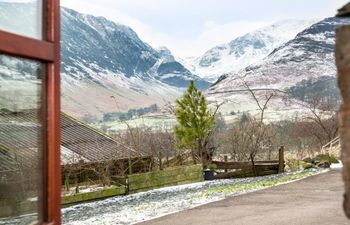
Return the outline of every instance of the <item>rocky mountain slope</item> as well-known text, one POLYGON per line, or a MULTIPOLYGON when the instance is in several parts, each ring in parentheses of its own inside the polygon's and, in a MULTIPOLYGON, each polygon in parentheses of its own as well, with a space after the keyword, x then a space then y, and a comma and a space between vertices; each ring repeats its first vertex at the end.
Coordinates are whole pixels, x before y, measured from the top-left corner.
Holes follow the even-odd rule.
POLYGON ((70 9, 62 8, 61 12, 62 28, 61 34, 62 46, 62 67, 63 109, 77 113, 84 111, 103 112, 116 111, 142 107, 155 103, 161 104, 166 101, 171 101, 181 93, 191 79, 195 80, 198 87, 203 89, 208 87, 209 83, 194 75, 176 60, 168 49, 155 50, 149 45, 141 40, 131 28, 108 20, 102 17, 96 17, 79 13, 70 9), (115 102, 110 97, 114 96, 115 102))
POLYGON ((276 48, 295 37, 299 32, 316 22, 315 20, 284 20, 258 30, 246 34, 235 39, 228 43, 217 46, 209 50, 203 55, 197 58, 191 58, 187 60, 187 66, 191 71, 208 80, 214 82, 220 75, 232 72, 236 72, 253 63, 255 63, 264 58, 276 48))
POLYGON ((247 89, 248 85, 263 103, 270 92, 276 92, 277 96, 273 98, 269 104, 270 115, 279 111, 283 113, 277 116, 280 118, 287 112, 298 111, 302 111, 300 102, 293 105, 284 98, 289 94, 283 92, 292 90, 292 94, 287 97, 295 97, 297 101, 302 100, 307 96, 313 96, 309 93, 318 90, 318 95, 329 95, 326 93, 331 93, 333 98, 339 96, 335 80, 336 70, 334 59, 335 29, 339 26, 350 23, 350 19, 342 18, 328 18, 316 23, 299 33, 296 37, 277 48, 261 61, 251 65, 237 72, 224 75, 206 91, 209 101, 221 101, 226 100, 236 103, 229 106, 241 111, 257 109, 256 103, 247 89), (319 87, 327 86, 327 91, 315 89, 315 83, 319 87))
POLYGON ((334 53, 335 31, 336 27, 345 24, 350 23, 350 19, 332 18, 328 18, 316 23, 299 33, 296 37, 277 48, 266 57, 262 61, 249 66, 235 73, 224 75, 209 89, 209 93, 232 91, 236 89, 240 89, 244 86, 243 83, 247 83, 252 88, 264 88, 285 89, 290 87, 303 80, 313 78, 328 76, 336 76, 336 70, 334 62, 334 53))
MULTIPOLYGON (((152 104, 157 104, 161 105, 178 97, 182 94, 189 80, 194 80, 199 88, 204 89, 208 87, 209 83, 192 73, 176 60, 170 51, 164 48, 157 50, 141 40, 131 28, 108 20, 102 17, 82 14, 76 11, 61 7, 61 56, 62 62, 61 66, 62 88, 62 110, 80 117, 87 114, 101 116, 104 112, 125 111, 131 108, 147 107, 152 104)), ((32 15, 36 9, 36 5, 31 3, 0 2, 0 26, 10 30, 16 25, 16 31, 21 29, 33 37, 35 32, 27 28, 32 27, 33 19, 23 15, 32 15), (14 23, 12 15, 20 16, 20 23, 14 23)))

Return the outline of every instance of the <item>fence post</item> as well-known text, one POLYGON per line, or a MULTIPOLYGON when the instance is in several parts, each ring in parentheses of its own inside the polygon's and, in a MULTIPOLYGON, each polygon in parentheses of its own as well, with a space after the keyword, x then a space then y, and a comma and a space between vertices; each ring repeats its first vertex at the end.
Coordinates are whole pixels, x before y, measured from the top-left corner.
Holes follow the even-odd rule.
MULTIPOLYGON (((224 162, 228 162, 228 156, 226 154, 224 157, 224 162)), ((229 172, 227 171, 229 170, 225 169, 225 173, 229 172)))
POLYGON ((163 170, 162 159, 162 152, 159 152, 159 169, 162 170, 163 170))
POLYGON ((130 188, 128 187, 130 187, 129 182, 129 177, 127 174, 125 177, 125 193, 127 196, 130 192, 130 188))
POLYGON ((128 174, 132 174, 133 173, 132 168, 132 161, 130 157, 128 159, 128 174))
POLYGON ((284 146, 281 146, 279 149, 279 166, 278 173, 283 173, 284 171, 284 146))

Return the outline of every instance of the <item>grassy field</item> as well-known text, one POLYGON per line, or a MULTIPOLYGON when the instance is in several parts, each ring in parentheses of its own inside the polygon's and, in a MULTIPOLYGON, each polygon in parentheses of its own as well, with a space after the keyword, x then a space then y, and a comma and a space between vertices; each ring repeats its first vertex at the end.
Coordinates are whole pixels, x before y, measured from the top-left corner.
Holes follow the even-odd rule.
POLYGON ((156 130, 159 129, 172 129, 176 122, 175 117, 171 115, 148 115, 142 117, 125 121, 116 121, 105 123, 103 124, 107 126, 109 131, 118 131, 125 130, 129 127, 128 126, 133 128, 138 127, 149 127, 156 130))

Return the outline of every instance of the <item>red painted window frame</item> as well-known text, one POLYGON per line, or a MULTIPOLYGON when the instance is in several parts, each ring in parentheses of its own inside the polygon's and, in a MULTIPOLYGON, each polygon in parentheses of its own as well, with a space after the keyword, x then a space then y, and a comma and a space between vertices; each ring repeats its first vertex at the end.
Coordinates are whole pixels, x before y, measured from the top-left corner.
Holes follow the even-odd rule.
POLYGON ((43 114, 43 122, 45 150, 43 160, 44 166, 43 177, 43 206, 40 210, 40 214, 43 224, 53 224, 57 225, 61 224, 61 183, 60 150, 60 4, 59 0, 43 0, 43 28, 44 40, 38 40, 0 30, 0 54, 37 60, 40 61, 46 65, 46 75, 43 80, 44 86, 43 104, 45 107, 43 114))

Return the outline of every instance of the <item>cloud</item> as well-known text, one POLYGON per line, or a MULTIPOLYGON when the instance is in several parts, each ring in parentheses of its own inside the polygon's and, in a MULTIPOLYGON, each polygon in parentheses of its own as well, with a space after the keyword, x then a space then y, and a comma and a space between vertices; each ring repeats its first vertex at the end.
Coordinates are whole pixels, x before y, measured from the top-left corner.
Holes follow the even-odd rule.
POLYGON ((199 56, 203 54, 208 50, 213 47, 217 45, 227 43, 237 37, 245 34, 273 23, 268 21, 242 21, 223 24, 218 24, 213 21, 206 21, 203 25, 203 30, 195 37, 191 39, 186 39, 172 38, 167 35, 163 35, 158 36, 157 40, 154 44, 158 43, 162 43, 170 49, 175 55, 180 57, 199 56))
POLYGON ((226 43, 232 40, 237 37, 245 34, 268 25, 272 23, 271 21, 239 21, 235 22, 223 24, 219 24, 213 23, 216 25, 210 26, 205 26, 208 28, 202 32, 198 37, 197 42, 201 44, 203 48, 210 46, 214 46, 219 44, 226 43))
POLYGON ((334 15, 337 9, 344 5, 348 0, 319 0, 307 1, 299 0, 296 2, 303 2, 303 6, 291 0, 284 3, 275 4, 270 0, 268 9, 261 11, 259 7, 262 4, 269 4, 256 0, 254 4, 250 1, 241 2, 229 0, 212 1, 208 0, 197 1, 193 0, 182 0, 180 5, 178 0, 150 0, 146 1, 132 0, 101 0, 97 1, 89 0, 61 0, 61 4, 84 13, 92 14, 98 16, 103 16, 113 21, 129 26, 138 34, 141 39, 154 47, 165 46, 169 48, 178 57, 199 56, 211 48, 219 44, 226 43, 241 35, 268 25, 279 20, 290 18, 291 14, 294 18, 321 18, 334 15), (252 11, 250 16, 243 13, 241 13, 248 10, 252 11), (284 11, 285 8, 292 8, 288 11, 284 11), (314 2, 321 2, 315 6, 314 2), (308 10, 312 7, 314 7, 312 11, 308 10), (240 10, 230 10, 231 8, 240 10))
POLYGON ((148 43, 153 47, 166 46, 177 56, 182 57, 195 56, 199 56, 216 45, 228 42, 237 36, 259 28, 269 24, 269 22, 261 21, 250 22, 246 21, 241 21, 223 24, 219 24, 214 21, 209 20, 204 22, 201 31, 191 37, 184 36, 182 37, 173 37, 168 34, 161 31, 157 30, 145 23, 124 13, 117 9, 118 1, 103 0, 99 0, 99 5, 92 1, 80 0, 61 0, 62 5, 79 11, 83 13, 92 14, 96 16, 103 16, 113 21, 129 26, 139 35, 140 39, 148 43))

